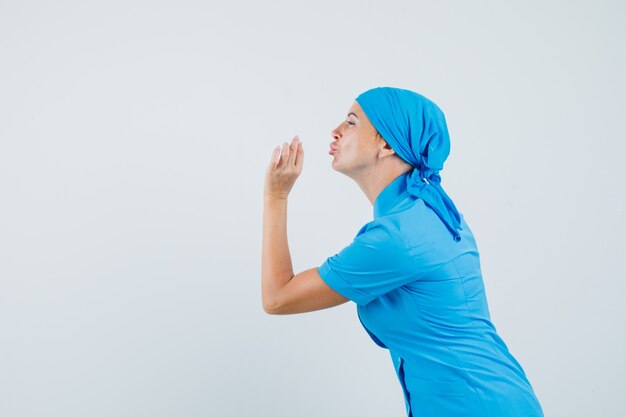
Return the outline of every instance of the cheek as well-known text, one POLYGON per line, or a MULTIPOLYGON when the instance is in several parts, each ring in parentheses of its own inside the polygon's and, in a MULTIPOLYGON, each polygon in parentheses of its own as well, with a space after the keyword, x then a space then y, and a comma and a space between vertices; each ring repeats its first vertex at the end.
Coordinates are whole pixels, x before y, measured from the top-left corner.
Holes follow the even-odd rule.
POLYGON ((362 143, 360 147, 360 151, 362 154, 373 155, 377 154, 378 152, 378 148, 372 143, 362 143))

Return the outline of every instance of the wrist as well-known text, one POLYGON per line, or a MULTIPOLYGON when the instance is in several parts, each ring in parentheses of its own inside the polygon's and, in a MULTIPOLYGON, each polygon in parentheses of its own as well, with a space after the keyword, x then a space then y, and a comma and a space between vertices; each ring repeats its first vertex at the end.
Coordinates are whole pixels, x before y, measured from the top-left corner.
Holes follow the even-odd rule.
POLYGON ((264 195, 264 199, 266 202, 269 201, 287 201, 288 197, 287 195, 275 194, 265 193, 264 195))

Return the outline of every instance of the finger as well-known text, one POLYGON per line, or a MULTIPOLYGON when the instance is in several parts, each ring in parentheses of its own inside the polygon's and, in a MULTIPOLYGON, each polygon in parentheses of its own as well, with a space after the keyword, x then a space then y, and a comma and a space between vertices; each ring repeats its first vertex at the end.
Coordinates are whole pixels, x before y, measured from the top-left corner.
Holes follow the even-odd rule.
POLYGON ((302 142, 299 142, 295 164, 296 167, 298 171, 301 171, 303 165, 304 159, 304 153, 303 146, 302 142))
POLYGON ((278 168, 283 169, 287 164, 289 156, 289 146, 287 142, 284 142, 282 146, 282 152, 279 163, 278 164, 278 168))
POLYGON ((278 164, 280 153, 280 146, 276 146, 273 151, 271 159, 271 163, 275 169, 277 162, 278 164))
POLYGON ((289 152, 290 152, 288 163, 289 164, 293 166, 295 165, 295 164, 297 153, 299 146, 299 138, 297 135, 292 139, 292 143, 291 143, 289 152))

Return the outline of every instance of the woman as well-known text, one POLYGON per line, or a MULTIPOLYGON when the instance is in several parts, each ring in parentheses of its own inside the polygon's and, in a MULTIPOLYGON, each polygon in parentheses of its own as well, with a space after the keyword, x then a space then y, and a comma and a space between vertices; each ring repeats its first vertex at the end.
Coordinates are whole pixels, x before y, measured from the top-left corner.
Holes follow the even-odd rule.
POLYGON ((543 416, 542 409, 520 364, 511 354, 491 322, 481 274, 477 245, 469 227, 441 186, 439 173, 451 149, 444 113, 429 99, 412 91, 388 87, 378 87, 362 93, 350 107, 346 120, 331 132, 334 139, 329 152, 333 157, 332 168, 354 179, 373 205, 373 220, 362 227, 351 244, 325 260, 321 266, 304 271, 294 276, 287 241, 287 197, 302 169, 304 150, 298 139, 275 149, 266 173, 262 265, 262 293, 264 310, 271 314, 293 314, 328 308, 353 300, 361 323, 376 344, 389 350, 404 396, 408 416, 450 417, 463 416, 515 416, 534 417, 543 416))

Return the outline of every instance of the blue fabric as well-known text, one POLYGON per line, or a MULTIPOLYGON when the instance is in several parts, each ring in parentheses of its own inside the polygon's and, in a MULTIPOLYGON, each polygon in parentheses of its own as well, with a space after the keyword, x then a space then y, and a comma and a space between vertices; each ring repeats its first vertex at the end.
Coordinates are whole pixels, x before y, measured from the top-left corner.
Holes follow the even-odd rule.
POLYGON ((542 409, 521 366, 510 352, 491 321, 480 266, 479 254, 473 234, 461 214, 461 241, 450 240, 449 231, 430 206, 407 190, 407 178, 411 173, 405 173, 393 180, 377 197, 374 204, 374 219, 361 228, 351 244, 325 260, 318 270, 321 277, 333 290, 356 302, 358 319, 377 346, 388 349, 404 394, 407 415, 415 417, 501 417, 543 417, 542 409))
POLYGON ((426 202, 446 225, 456 241, 460 240, 461 236, 458 231, 460 227, 460 217, 455 205, 440 185, 441 179, 439 173, 450 152, 450 139, 444 114, 436 104, 424 96, 409 90, 390 87, 377 87, 360 94, 356 99, 372 124, 399 157, 414 167, 410 175, 406 178, 408 191, 426 202))

